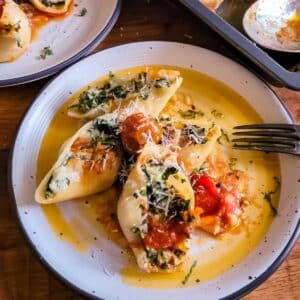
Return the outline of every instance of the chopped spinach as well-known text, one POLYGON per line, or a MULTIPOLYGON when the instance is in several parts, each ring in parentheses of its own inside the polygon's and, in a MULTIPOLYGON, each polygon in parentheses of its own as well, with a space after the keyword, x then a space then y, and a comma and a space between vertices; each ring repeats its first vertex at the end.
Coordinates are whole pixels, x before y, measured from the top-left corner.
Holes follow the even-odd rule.
POLYGON ((154 82, 154 87, 157 88, 163 88, 170 87, 171 83, 170 85, 170 81, 166 80, 168 79, 162 78, 160 79, 156 79, 154 82))
POLYGON ((161 269, 165 270, 169 268, 168 264, 165 262, 161 264, 160 267, 161 269))
POLYGON ((125 90, 121 85, 114 86, 114 88, 110 83, 106 83, 102 88, 88 88, 87 90, 80 94, 79 98, 77 103, 69 107, 69 109, 72 108, 77 108, 79 112, 84 114, 100 105, 105 103, 112 99, 116 99, 125 98, 129 92, 129 91, 125 90))
POLYGON ((113 139, 118 139, 119 137, 120 131, 119 126, 120 128, 120 124, 118 120, 114 120, 111 122, 105 119, 95 119, 92 126, 100 132, 102 132, 108 136, 113 139))
POLYGON ((147 257, 148 258, 151 265, 156 265, 157 263, 158 256, 158 252, 153 250, 150 250, 146 248, 145 249, 147 257))
POLYGON ((179 249, 176 249, 175 248, 174 253, 177 257, 180 257, 185 254, 185 252, 179 249))
MULTIPOLYGON (((126 181, 130 172, 134 166, 135 163, 137 158, 137 155, 130 155, 130 156, 126 153, 125 152, 124 156, 119 173, 119 177, 118 180, 121 185, 123 185, 126 181)), ((133 196, 136 198, 138 198, 138 194, 136 193, 135 192, 133 196)), ((143 195, 141 191, 140 190, 140 194, 143 195)))
POLYGON ((163 181, 164 180, 167 180, 169 176, 178 172, 178 169, 175 167, 168 167, 164 172, 162 176, 163 181))
POLYGON ((46 185, 45 196, 46 199, 53 198, 54 196, 54 191, 50 188, 50 184, 53 178, 53 176, 50 176, 50 177, 46 185))
MULTIPOLYGON (((174 167, 170 167, 165 170, 159 168, 159 172, 161 172, 161 179, 153 178, 153 177, 144 164, 141 168, 144 174, 147 183, 146 188, 146 194, 149 207, 149 212, 155 214, 159 214, 167 221, 172 219, 183 220, 183 216, 185 211, 189 210, 190 201, 177 196, 173 189, 166 186, 165 181, 168 177, 175 172, 178 172, 178 169, 174 167)), ((159 165, 155 167, 160 167, 159 165)))
POLYGON ((115 80, 115 75, 109 71, 108 80, 102 87, 89 88, 80 95, 78 101, 68 108, 76 108, 81 113, 86 113, 91 110, 101 105, 105 105, 109 100, 121 100, 127 97, 129 93, 134 93, 138 95, 142 100, 147 100, 153 87, 163 87, 167 86, 166 79, 160 79, 150 80, 146 72, 142 72, 138 74, 135 78, 125 81, 122 84, 115 80))
POLYGON ((66 1, 64 0, 59 1, 45 0, 40 0, 43 5, 47 7, 57 6, 61 6, 66 4, 66 1))

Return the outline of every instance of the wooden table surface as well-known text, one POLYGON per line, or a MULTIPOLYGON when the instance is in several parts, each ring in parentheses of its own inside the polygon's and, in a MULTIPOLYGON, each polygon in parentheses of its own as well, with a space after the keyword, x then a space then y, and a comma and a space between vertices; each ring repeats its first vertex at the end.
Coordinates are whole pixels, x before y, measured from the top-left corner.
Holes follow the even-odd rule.
MULTIPOLYGON (((59 281, 43 266, 27 244, 20 230, 9 200, 7 185, 7 168, 9 153, 17 127, 22 117, 40 90, 47 81, 47 79, 21 86, 0 89, 0 300, 14 299, 18 300, 29 299, 83 299, 59 281)), ((148 40, 165 40, 183 42, 197 45, 217 51, 229 56, 234 57, 238 54, 203 23, 174 1, 147 0, 124 0, 121 14, 119 20, 113 30, 101 44, 96 51, 109 47, 129 42, 148 40)), ((262 285, 243 299, 251 300, 278 299, 295 300, 300 299, 300 242, 298 242, 281 267, 262 285)), ((285 89, 273 88, 292 113, 299 124, 300 121, 300 92, 295 92, 285 89)))

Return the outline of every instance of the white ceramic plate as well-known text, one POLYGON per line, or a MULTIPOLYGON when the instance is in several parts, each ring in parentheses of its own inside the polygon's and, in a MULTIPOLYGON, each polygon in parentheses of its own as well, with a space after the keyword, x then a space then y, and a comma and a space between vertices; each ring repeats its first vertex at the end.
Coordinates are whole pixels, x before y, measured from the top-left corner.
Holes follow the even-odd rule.
POLYGON ((231 270, 212 280, 195 286, 178 289, 158 290, 148 290, 124 285, 118 271, 112 276, 108 276, 104 266, 120 267, 122 259, 117 246, 98 235, 104 251, 99 254, 96 261, 92 259, 90 253, 82 254, 57 238, 49 226, 39 205, 34 202, 35 181, 31 176, 35 174, 37 156, 42 138, 52 118, 57 110, 69 97, 73 93, 111 70, 123 69, 139 65, 154 64, 164 64, 194 69, 213 77, 228 85, 249 101, 265 121, 289 123, 293 120, 278 99, 264 83, 238 64, 216 53, 190 45, 166 42, 144 42, 120 46, 103 51, 82 60, 65 71, 48 84, 30 108, 19 129, 11 156, 10 171, 10 186, 12 199, 16 206, 17 216, 28 239, 39 256, 60 278, 85 295, 102 299, 121 299, 130 300, 141 299, 162 300, 169 299, 178 300, 183 299, 196 300, 234 299, 239 298, 257 286, 273 273, 282 262, 295 242, 299 231, 300 195, 300 161, 294 156, 280 156, 282 186, 279 213, 272 224, 265 238, 266 242, 262 241, 249 256, 231 270))
POLYGON ((272 19, 264 20, 265 24, 261 24, 257 19, 256 15, 258 7, 258 1, 251 5, 244 15, 243 20, 243 27, 248 36, 254 41, 258 44, 265 48, 277 51, 287 52, 294 53, 300 53, 300 42, 291 42, 282 44, 281 42, 277 40, 276 36, 276 32, 280 30, 280 26, 277 24, 272 24, 272 19))
POLYGON ((54 21, 47 24, 39 33, 39 35, 31 44, 28 52, 15 61, 8 63, 0 63, 0 87, 19 84, 34 81, 54 74, 88 54, 103 40, 110 31, 117 20, 120 12, 121 4, 121 0, 76 0, 77 5, 71 15, 60 21, 54 21), (53 51, 53 55, 49 56, 44 60, 37 59, 42 48, 50 46, 53 51), (87 14, 82 17, 77 16, 83 7, 87 9, 87 14))

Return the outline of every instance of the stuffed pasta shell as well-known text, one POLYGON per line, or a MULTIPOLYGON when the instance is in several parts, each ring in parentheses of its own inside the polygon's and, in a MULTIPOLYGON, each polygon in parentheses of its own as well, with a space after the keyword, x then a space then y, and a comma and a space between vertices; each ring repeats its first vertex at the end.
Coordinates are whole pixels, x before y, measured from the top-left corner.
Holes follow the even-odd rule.
POLYGON ((184 139, 191 140, 179 150, 178 157, 178 161, 189 175, 193 170, 201 167, 206 160, 209 155, 213 152, 216 143, 218 139, 221 135, 221 131, 218 126, 214 126, 208 129, 199 127, 195 125, 191 125, 183 127, 183 133, 184 139), (202 136, 200 139, 201 134, 202 132, 202 136))
POLYGON ((212 152, 218 139, 221 135, 221 128, 214 124, 212 125, 206 122, 194 120, 181 120, 173 119, 168 116, 160 116, 159 123, 162 129, 162 145, 173 148, 178 152, 178 162, 188 175, 195 169, 200 168, 207 158, 212 152))
POLYGON ((176 91, 182 83, 182 78, 178 71, 161 69, 157 72, 143 72, 135 74, 120 76, 109 74, 109 77, 105 83, 97 87, 89 87, 79 95, 79 96, 69 107, 68 116, 76 118, 86 118, 91 119, 95 117, 115 110, 118 108, 123 108, 133 103, 137 106, 139 111, 144 111, 153 116, 157 116, 165 106, 170 98, 176 91))
POLYGON ((29 21, 26 15, 21 9, 14 1, 10 0, 0 0, 0 62, 8 62, 16 59, 26 52, 29 46, 31 39, 31 29, 29 21))
POLYGON ((34 6, 36 8, 41 11, 51 14, 57 15, 66 13, 68 11, 69 7, 71 4, 72 0, 30 0, 30 1, 34 6))
POLYGON ((158 145, 148 144, 142 151, 138 158, 135 166, 131 172, 123 188, 122 193, 119 199, 117 212, 119 222, 123 232, 129 243, 136 257, 138 266, 143 270, 149 272, 173 272, 184 262, 188 248, 188 244, 192 219, 191 215, 194 205, 194 193, 188 178, 183 172, 177 163, 176 154, 165 147, 158 145))
POLYGON ((35 200, 40 203, 47 204, 59 202, 89 195, 103 191, 109 188, 116 181, 122 159, 122 155, 117 136, 118 125, 111 115, 106 115, 89 122, 76 132, 66 143, 57 161, 42 181, 38 187, 35 194, 35 200))

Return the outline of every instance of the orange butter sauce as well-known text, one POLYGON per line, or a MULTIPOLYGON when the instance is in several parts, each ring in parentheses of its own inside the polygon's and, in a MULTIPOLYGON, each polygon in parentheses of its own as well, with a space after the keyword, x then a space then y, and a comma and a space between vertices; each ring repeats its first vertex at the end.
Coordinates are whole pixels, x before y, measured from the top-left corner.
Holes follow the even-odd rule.
MULTIPOLYGON (((183 287, 182 282, 192 263, 196 260, 197 264, 185 286, 197 284, 220 275, 242 261, 257 245, 264 237, 273 219, 273 216, 268 205, 262 196, 262 192, 274 189, 273 176, 280 178, 279 162, 277 156, 256 152, 241 152, 231 149, 228 145, 227 153, 229 157, 236 157, 238 161, 236 167, 246 171, 251 179, 249 185, 249 190, 251 205, 245 208, 245 217, 241 226, 220 237, 215 238, 203 232, 198 232, 192 239, 191 256, 186 265, 178 272, 171 274, 147 274, 139 270, 118 225, 116 214, 116 209, 119 192, 115 187, 104 193, 54 205, 43 205, 42 209, 49 224, 59 239, 71 245, 79 251, 85 252, 94 247, 101 247, 101 242, 96 238, 97 234, 103 236, 120 247, 120 251, 124 251, 129 258, 129 262, 120 271, 125 284, 147 288, 162 288, 183 287), (71 204, 76 213, 70 218, 67 212, 71 204)), ((261 119, 251 106, 238 94, 222 83, 198 72, 181 68, 171 67, 180 71, 184 79, 183 84, 177 92, 177 100, 175 96, 167 105, 163 112, 171 114, 184 107, 187 96, 193 102, 197 110, 201 110, 209 120, 221 126, 226 132, 230 133, 233 126, 240 124, 261 122, 261 119), (225 116, 216 120, 211 113, 215 108, 225 116)), ((54 117, 43 139, 40 149, 37 166, 37 184, 44 177, 56 160, 61 146, 66 139, 73 135, 83 123, 67 116, 67 108, 82 91, 82 89, 63 105, 54 117)), ((136 73, 146 69, 144 67, 137 67, 114 73, 121 75, 129 72, 136 73)), ((88 85, 93 87, 100 84, 108 77, 103 77, 88 85)), ((163 66, 150 66, 155 70, 169 67, 163 66)), ((216 144, 215 155, 218 155, 220 146, 216 144)), ((273 199, 275 207, 278 200, 278 195, 273 199)))

